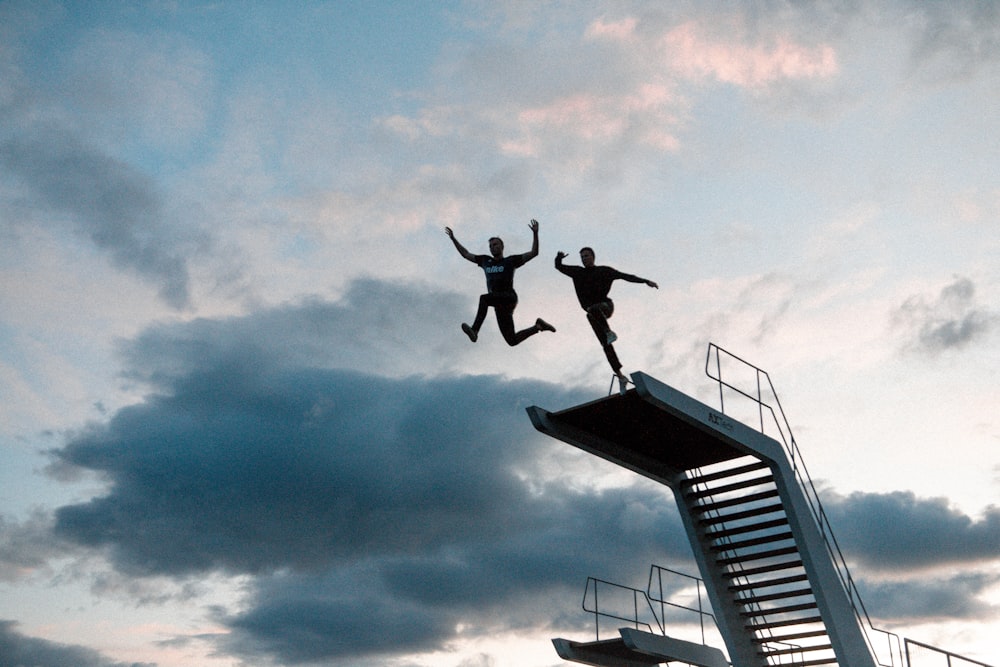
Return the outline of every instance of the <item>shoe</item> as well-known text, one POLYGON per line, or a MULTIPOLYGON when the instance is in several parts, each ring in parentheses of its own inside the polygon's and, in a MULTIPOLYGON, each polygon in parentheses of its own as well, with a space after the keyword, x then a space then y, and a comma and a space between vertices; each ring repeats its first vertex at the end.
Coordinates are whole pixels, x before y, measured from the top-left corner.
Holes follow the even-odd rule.
POLYGON ((476 331, 469 325, 464 322, 461 326, 462 329, 474 344, 477 341, 478 335, 476 331))
POLYGON ((627 385, 628 379, 624 374, 620 373, 617 376, 619 380, 620 390, 620 395, 625 395, 627 391, 627 385))
POLYGON ((556 328, 550 324, 540 318, 536 319, 536 327, 541 331, 548 331, 555 332, 556 328))
POLYGON ((606 344, 610 345, 614 343, 618 338, 615 332, 608 330, 606 337, 606 344))

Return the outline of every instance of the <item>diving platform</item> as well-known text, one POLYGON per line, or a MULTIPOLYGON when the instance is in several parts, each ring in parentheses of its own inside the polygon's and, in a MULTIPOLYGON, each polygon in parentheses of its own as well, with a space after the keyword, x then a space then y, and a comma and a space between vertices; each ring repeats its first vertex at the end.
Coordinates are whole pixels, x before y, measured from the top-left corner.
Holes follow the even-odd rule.
POLYGON ((599 667, 645 667, 673 661, 704 667, 823 667, 908 667, 910 647, 933 650, 950 661, 953 656, 980 667, 989 665, 903 638, 872 626, 767 373, 711 343, 705 373, 719 384, 719 408, 711 407, 642 372, 632 374, 632 388, 577 406, 551 411, 534 405, 526 410, 536 430, 671 488, 714 614, 698 612, 712 617, 729 656, 705 644, 704 630, 699 644, 668 637, 665 612, 655 613, 655 604, 668 604, 662 590, 654 593, 652 571, 647 592, 612 584, 635 595, 635 618, 601 612, 596 601, 598 580, 588 578, 588 592, 593 587, 593 607, 588 609, 588 593, 584 595, 584 611, 634 625, 618 629, 619 637, 601 640, 599 622, 596 641, 552 640, 562 658, 599 667), (757 429, 725 413, 727 397, 749 403, 760 422, 757 429), (733 365, 749 387, 742 387, 723 379, 722 368, 733 365), (638 619, 640 604, 653 614, 655 625, 638 619))
MULTIPOLYGON (((735 667, 812 666, 878 667, 856 605, 852 585, 832 555, 814 487, 804 479, 793 449, 765 434, 641 372, 631 375, 633 389, 555 412, 534 405, 526 410, 537 430, 665 485, 672 490, 731 663, 735 667)), ((664 637, 625 627, 621 638, 591 642, 553 640, 562 657, 586 664, 630 667, 676 661, 702 665, 675 643, 658 641, 650 654, 631 648, 625 637, 664 637)), ((702 647, 712 664, 717 649, 702 647)))
POLYGON ((621 638, 594 642, 576 642, 565 639, 553 639, 553 643, 559 656, 564 659, 599 667, 651 667, 669 661, 676 661, 700 667, 728 667, 728 662, 720 649, 632 628, 620 628, 621 638))

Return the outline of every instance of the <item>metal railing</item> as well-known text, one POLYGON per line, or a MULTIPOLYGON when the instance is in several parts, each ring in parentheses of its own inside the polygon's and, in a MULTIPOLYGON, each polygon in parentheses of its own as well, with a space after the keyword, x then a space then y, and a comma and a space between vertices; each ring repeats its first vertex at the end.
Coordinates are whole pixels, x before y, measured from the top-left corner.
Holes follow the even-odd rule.
POLYGON ((832 558, 840 580, 854 609, 870 651, 878 663, 884 667, 895 667, 899 658, 899 665, 910 665, 909 646, 914 645, 946 655, 950 667, 952 657, 983 667, 991 666, 917 642, 902 638, 897 634, 875 627, 865 606, 841 548, 835 537, 815 485, 806 467, 776 392, 767 372, 710 342, 706 359, 706 374, 719 384, 720 411, 725 415, 725 388, 756 403, 760 432, 766 434, 765 423, 765 414, 769 414, 778 432, 782 443, 789 457, 796 480, 803 491, 811 511, 832 558), (753 371, 751 393, 722 379, 722 358, 734 361, 753 371), (869 631, 876 633, 885 638, 889 660, 888 666, 882 660, 869 631), (766 400, 765 391, 773 398, 774 407, 766 400), (713 352, 715 360, 714 375, 712 366, 713 352))
POLYGON ((658 617, 648 597, 644 591, 594 577, 588 577, 582 604, 584 611, 595 615, 595 638, 600 642, 600 622, 602 618, 612 620, 622 621, 631 625, 637 629, 644 627, 652 634, 654 623, 660 634, 665 634, 662 622, 658 617), (624 615, 630 611, 623 608, 622 600, 631 597, 631 615, 624 615), (640 619, 640 610, 649 613, 652 623, 640 619), (603 599, 605 606, 603 612, 600 605, 603 599), (611 595, 611 602, 606 601, 611 595), (603 589, 604 595, 600 593, 603 589), (612 610, 608 610, 609 605, 612 610))
POLYGON ((667 608, 697 614, 701 641, 703 645, 707 644, 705 634, 706 626, 705 621, 707 617, 718 632, 717 623, 714 614, 704 610, 702 598, 703 579, 654 564, 650 569, 646 592, 651 603, 657 603, 660 607, 660 617, 665 625, 667 608), (664 586, 664 574, 682 578, 688 581, 694 582, 696 588, 697 608, 690 607, 673 602, 667 599, 667 592, 664 586))
POLYGON ((945 657, 946 661, 947 667, 954 667, 953 660, 958 661, 960 664, 965 663, 982 667, 992 667, 985 663, 962 656, 939 648, 908 639, 904 638, 905 653, 908 665, 913 665, 910 652, 910 647, 913 646, 924 649, 945 657))
MULTIPOLYGON (((719 631, 714 615, 705 609, 702 594, 703 582, 700 578, 654 564, 650 568, 646 591, 593 577, 588 577, 582 604, 583 610, 595 616, 595 640, 601 640, 601 619, 624 622, 637 629, 645 628, 649 633, 657 632, 661 635, 666 635, 668 609, 696 615, 702 644, 706 646, 706 618, 717 635, 719 631), (697 607, 692 607, 669 600, 669 588, 664 583, 664 575, 681 578, 696 585, 697 607)), ((614 629, 621 627, 616 624, 614 629)))

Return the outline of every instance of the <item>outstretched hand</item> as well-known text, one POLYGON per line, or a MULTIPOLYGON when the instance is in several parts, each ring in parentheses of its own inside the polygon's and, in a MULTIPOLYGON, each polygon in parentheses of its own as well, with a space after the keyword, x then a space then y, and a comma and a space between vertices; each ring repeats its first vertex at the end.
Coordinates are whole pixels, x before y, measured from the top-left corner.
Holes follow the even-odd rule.
POLYGON ((561 260, 568 256, 567 253, 566 253, 562 251, 558 251, 556 255, 556 260, 561 260))
POLYGON ((451 228, 446 226, 445 229, 446 235, 453 240, 454 240, 454 236, 453 232, 451 228))
POLYGON ((658 284, 655 282, 650 280, 646 280, 646 284, 651 287, 658 289, 658 284))
POLYGON ((533 219, 529 222, 529 226, 533 233, 537 233, 539 228, 539 224, 537 220, 533 219))

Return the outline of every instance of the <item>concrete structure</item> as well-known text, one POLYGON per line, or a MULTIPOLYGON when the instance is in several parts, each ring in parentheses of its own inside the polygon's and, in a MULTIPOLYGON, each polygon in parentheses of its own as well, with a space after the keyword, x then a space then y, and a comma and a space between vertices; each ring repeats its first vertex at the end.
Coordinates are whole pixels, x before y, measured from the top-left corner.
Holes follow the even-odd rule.
MULTIPOLYGON (((551 412, 536 406, 527 409, 534 426, 542 432, 671 487, 732 664, 737 667, 838 665, 842 667, 874 667, 878 664, 856 608, 853 585, 827 535, 815 490, 794 463, 796 450, 768 436, 648 376, 640 372, 632 375, 633 389, 582 405, 551 412)), ((554 640, 561 657, 592 665, 632 667, 678 661, 705 667, 720 667, 721 651, 626 627, 618 639, 585 643, 554 640)))

